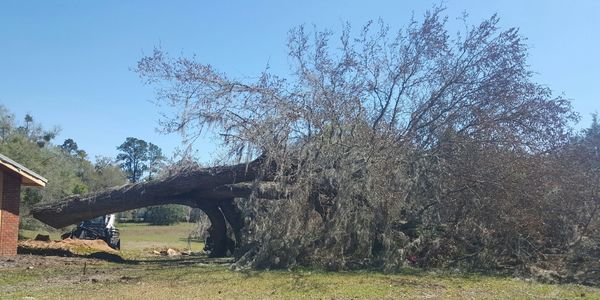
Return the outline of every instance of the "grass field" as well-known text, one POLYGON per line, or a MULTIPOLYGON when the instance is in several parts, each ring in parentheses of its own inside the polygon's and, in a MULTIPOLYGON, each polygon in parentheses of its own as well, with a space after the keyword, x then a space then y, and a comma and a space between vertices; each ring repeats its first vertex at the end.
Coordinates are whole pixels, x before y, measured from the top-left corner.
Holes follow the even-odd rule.
POLYGON ((176 225, 166 226, 150 226, 144 223, 124 223, 118 225, 121 235, 121 246, 122 250, 130 253, 143 252, 150 252, 151 250, 158 249, 172 248, 182 250, 190 250, 194 252, 202 251, 204 244, 196 240, 189 240, 187 236, 198 226, 194 223, 180 223, 176 225))
MULTIPOLYGON (((194 223, 181 223, 169 226, 151 226, 146 223, 121 223, 116 226, 119 228, 121 237, 121 246, 122 252, 125 257, 136 257, 151 254, 153 250, 160 250, 170 248, 181 250, 189 250, 195 252, 201 252, 205 243, 192 239, 188 239, 189 234, 198 226, 194 223)), ((32 239, 38 234, 49 235, 52 240, 59 240, 61 232, 55 231, 43 231, 21 230, 20 235, 26 238, 32 239)))
MULTIPOLYGON (((230 271, 227 264, 218 264, 202 256, 194 256, 174 258, 143 256, 149 249, 167 247, 185 249, 188 245, 187 236, 192 225, 184 224, 173 226, 150 226, 137 224, 121 226, 123 247, 130 250, 131 259, 125 263, 114 263, 83 258, 29 257, 24 255, 0 261, 0 299, 228 299, 396 299, 400 298, 475 299, 600 299, 600 289, 576 285, 548 285, 520 279, 472 274, 456 274, 420 271, 411 269, 401 273, 391 275, 372 272, 351 272, 333 273, 313 271, 230 271), (134 257, 135 251, 139 251, 140 257, 134 257)), ((201 243, 191 243, 193 252, 201 249, 201 243)))

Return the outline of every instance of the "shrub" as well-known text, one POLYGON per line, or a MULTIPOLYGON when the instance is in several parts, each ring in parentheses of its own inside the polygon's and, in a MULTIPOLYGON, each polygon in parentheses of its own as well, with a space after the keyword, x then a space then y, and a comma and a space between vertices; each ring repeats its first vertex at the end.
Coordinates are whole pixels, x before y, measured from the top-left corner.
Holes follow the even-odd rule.
POLYGON ((186 217, 186 211, 184 207, 180 205, 164 205, 160 206, 156 206, 148 208, 145 218, 146 221, 153 225, 168 225, 175 224, 181 221, 185 221, 186 217))

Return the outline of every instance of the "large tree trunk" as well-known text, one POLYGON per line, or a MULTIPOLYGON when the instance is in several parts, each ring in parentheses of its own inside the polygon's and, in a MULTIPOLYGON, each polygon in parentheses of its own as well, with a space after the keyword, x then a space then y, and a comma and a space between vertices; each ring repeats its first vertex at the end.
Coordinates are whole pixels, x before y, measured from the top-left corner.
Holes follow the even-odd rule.
MULTIPOLYGON (((155 205, 172 204, 181 204, 196 207, 209 207, 222 201, 236 197, 248 197, 252 191, 249 183, 236 185, 245 182, 251 182, 260 177, 263 159, 260 158, 247 164, 242 164, 209 168, 199 168, 184 170, 160 180, 126 185, 83 196, 77 195, 66 198, 56 202, 42 203, 34 206, 31 211, 33 217, 53 227, 58 228, 73 224, 102 215, 155 205)), ((277 193, 268 188, 256 188, 257 192, 260 196, 264 192, 267 198, 277 193)))
POLYGON ((211 223, 211 226, 208 231, 209 233, 210 241, 207 241, 210 247, 210 256, 215 257, 223 257, 227 255, 228 245, 227 227, 225 218, 217 203, 210 204, 203 204, 199 206, 207 215, 211 223))

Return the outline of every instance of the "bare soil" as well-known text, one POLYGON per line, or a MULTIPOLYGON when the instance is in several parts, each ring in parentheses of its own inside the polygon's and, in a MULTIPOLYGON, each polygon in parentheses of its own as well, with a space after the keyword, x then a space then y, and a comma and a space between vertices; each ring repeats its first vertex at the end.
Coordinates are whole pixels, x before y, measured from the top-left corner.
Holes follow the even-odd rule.
POLYGON ((58 267, 76 265, 82 265, 86 264, 90 265, 94 265, 102 263, 102 261, 97 259, 82 257, 69 257, 53 256, 49 257, 37 255, 28 254, 26 255, 19 255, 8 257, 0 257, 0 269, 7 269, 11 268, 18 269, 58 267))
POLYGON ((71 257, 75 256, 84 257, 95 258, 112 261, 123 261, 123 258, 121 257, 119 252, 111 248, 102 240, 88 240, 72 239, 68 238, 63 240, 51 241, 25 240, 18 241, 18 254, 32 254, 46 256, 62 256, 71 257))

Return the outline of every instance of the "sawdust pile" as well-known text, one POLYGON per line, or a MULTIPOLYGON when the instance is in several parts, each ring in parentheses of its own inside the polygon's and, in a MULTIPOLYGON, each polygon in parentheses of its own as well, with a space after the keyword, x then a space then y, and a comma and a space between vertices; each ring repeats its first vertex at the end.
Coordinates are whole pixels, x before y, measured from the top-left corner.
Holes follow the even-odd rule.
POLYGON ((105 241, 101 240, 87 240, 66 238, 68 239, 56 241, 22 240, 18 242, 18 247, 22 250, 28 252, 60 252, 69 253, 75 255, 84 255, 101 252, 117 255, 119 254, 119 252, 109 247, 105 241))

